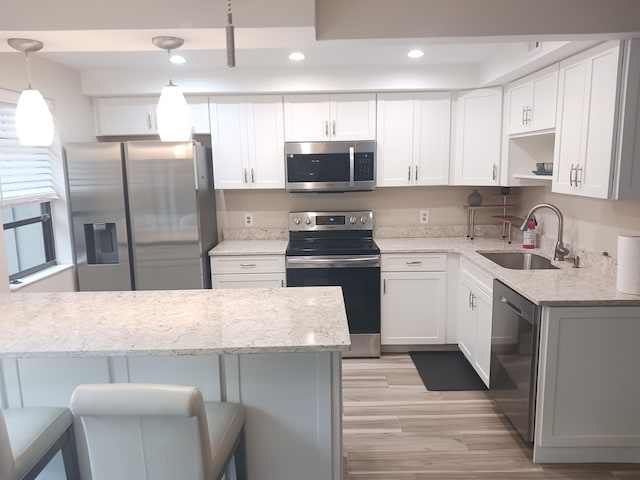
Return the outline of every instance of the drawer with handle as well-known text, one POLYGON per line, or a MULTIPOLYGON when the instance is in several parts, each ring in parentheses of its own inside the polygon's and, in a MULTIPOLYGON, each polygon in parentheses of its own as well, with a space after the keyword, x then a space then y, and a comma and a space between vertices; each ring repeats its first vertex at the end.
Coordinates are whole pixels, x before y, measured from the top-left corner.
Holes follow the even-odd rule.
POLYGON ((285 273, 285 259, 284 255, 234 255, 230 256, 211 256, 211 275, 235 273, 285 273))
POLYGON ((447 257, 445 253, 413 253, 409 254, 385 254, 381 255, 381 271, 446 271, 447 267, 447 257))

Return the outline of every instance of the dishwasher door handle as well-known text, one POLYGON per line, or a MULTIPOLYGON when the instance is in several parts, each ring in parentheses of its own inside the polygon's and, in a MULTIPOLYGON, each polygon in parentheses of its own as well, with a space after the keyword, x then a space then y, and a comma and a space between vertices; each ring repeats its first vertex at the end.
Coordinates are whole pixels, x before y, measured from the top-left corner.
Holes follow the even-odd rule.
POLYGON ((500 297, 500 301, 504 304, 508 306, 510 308, 521 317, 523 316, 523 313, 521 309, 520 309, 508 300, 508 299, 501 295, 500 297))

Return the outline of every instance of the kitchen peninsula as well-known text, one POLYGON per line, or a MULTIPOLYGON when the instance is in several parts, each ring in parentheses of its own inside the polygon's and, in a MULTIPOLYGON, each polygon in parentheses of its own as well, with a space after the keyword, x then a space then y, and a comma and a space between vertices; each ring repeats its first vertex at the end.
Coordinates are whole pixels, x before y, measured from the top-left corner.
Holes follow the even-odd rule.
MULTIPOLYGON (((247 409, 246 430, 250 478, 273 479, 341 479, 341 352, 349 349, 349 336, 343 300, 339 287, 287 289, 207 290, 6 294, 0 296, 2 318, 0 322, 1 398, 6 407, 37 405, 67 405, 73 388, 81 383, 132 382, 172 383, 198 385, 207 400, 241 401, 247 409)), ((79 447, 83 478, 88 478, 86 453, 79 447)))

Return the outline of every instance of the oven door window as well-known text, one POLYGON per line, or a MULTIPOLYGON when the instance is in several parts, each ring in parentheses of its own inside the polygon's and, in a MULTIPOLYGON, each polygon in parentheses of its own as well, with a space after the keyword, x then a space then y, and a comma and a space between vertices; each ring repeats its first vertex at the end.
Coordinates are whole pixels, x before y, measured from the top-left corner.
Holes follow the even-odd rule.
POLYGON ((312 286, 342 286, 350 334, 375 333, 380 333, 380 269, 376 267, 366 268, 319 268, 287 269, 287 286, 291 287, 312 286))
POLYGON ((288 182, 348 182, 350 179, 350 164, 348 154, 342 153, 334 154, 289 154, 287 157, 287 168, 288 182))

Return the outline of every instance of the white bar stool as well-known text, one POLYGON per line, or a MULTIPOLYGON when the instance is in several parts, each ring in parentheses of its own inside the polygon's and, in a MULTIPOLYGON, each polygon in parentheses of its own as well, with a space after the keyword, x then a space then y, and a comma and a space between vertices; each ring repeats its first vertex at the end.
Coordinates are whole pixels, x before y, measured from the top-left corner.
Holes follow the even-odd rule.
POLYGON ((72 416, 69 410, 65 408, 47 407, 27 407, 0 410, 0 480, 34 480, 58 451, 62 452, 67 480, 77 480, 78 472, 75 443, 72 427, 72 416))
POLYGON ((200 390, 195 387, 149 384, 96 384, 77 386, 71 398, 71 412, 81 419, 88 449, 92 480, 137 480, 143 478, 158 480, 221 479, 235 458, 236 480, 247 480, 244 438, 244 409, 240 404, 220 402, 204 402, 200 390))

